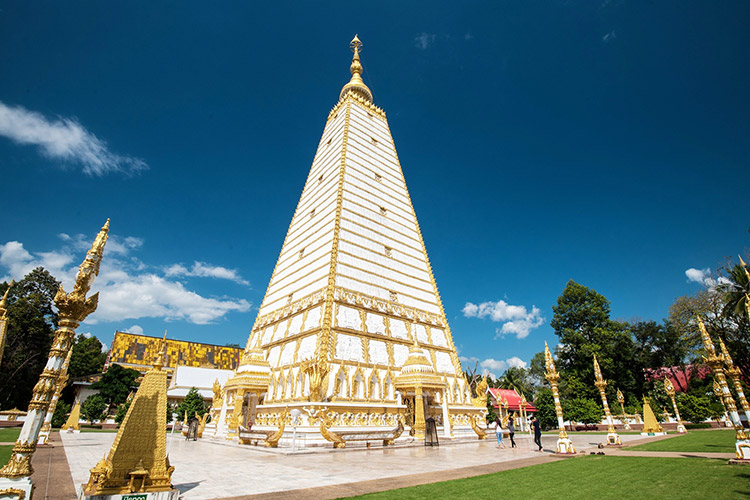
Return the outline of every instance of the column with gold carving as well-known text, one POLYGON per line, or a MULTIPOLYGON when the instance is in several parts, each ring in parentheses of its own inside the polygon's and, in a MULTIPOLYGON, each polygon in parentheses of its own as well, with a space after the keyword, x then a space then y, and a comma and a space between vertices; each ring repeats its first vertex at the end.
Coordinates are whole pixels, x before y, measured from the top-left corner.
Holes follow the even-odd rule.
POLYGON ((748 424, 750 425, 750 407, 744 393, 740 380, 741 373, 739 368, 734 365, 731 357, 722 339, 719 339, 721 349, 725 364, 725 371, 726 373, 732 381, 739 401, 744 413, 745 413, 748 424))
POLYGON ((36 448, 38 438, 54 393, 65 361, 74 341, 76 328, 87 316, 95 311, 98 303, 98 292, 90 297, 86 297, 98 273, 109 230, 109 220, 106 221, 78 270, 73 290, 67 294, 61 285, 54 299, 55 304, 58 309, 58 325, 49 354, 48 361, 34 389, 25 421, 8 462, 0 471, 0 491, 10 491, 15 493, 4 498, 30 498, 32 489, 31 475, 33 471, 31 465, 31 458, 36 448))
POLYGON ((596 356, 594 356, 595 387, 599 390, 608 424, 607 445, 612 446, 618 446, 623 444, 619 435, 615 430, 613 421, 607 400, 605 390, 607 383, 603 378, 596 356))
POLYGON ((666 393, 671 399, 673 407, 677 421, 677 433, 686 433, 687 431, 681 419, 678 408, 676 404, 675 395, 675 391, 674 387, 669 378, 665 377, 664 381, 665 389, 666 393))
POLYGON ((624 409, 624 403, 625 401, 624 396, 619 388, 617 391, 617 398, 618 402, 621 406, 622 418, 624 429, 629 430, 631 429, 630 425, 627 419, 627 416, 624 409))
POLYGON ((722 368, 724 362, 723 355, 717 353, 710 337, 701 318, 699 316, 697 319, 703 342, 706 353, 705 360, 712 370, 716 383, 720 389, 720 398, 728 411, 729 416, 736 432, 736 460, 750 460, 750 439, 744 430, 731 393, 727 385, 725 376, 722 368))
POLYGON ((6 340, 8 321, 8 316, 6 307, 7 299, 10 290, 13 286, 15 282, 12 280, 3 295, 2 299, 0 299, 0 364, 2 361, 6 340))
POLYGON ((66 357, 60 372, 54 393, 47 411, 39 436, 37 443, 39 445, 44 445, 48 444, 50 432, 51 432, 51 421, 63 389, 64 389, 69 378, 67 372, 73 350, 72 346, 66 357))
POLYGON ((545 340, 545 365, 546 369, 545 378, 549 383, 552 389, 553 396, 558 424, 558 438, 556 448, 557 454, 575 454, 576 452, 574 445, 568 436, 564 426, 564 420, 558 390, 558 381, 560 377, 557 371, 550 351, 545 340))
POLYGON ((722 389, 720 385, 717 380, 713 380, 713 389, 714 395, 718 398, 722 405, 725 422, 726 427, 733 427, 732 419, 729 415, 726 403, 725 402, 722 389))

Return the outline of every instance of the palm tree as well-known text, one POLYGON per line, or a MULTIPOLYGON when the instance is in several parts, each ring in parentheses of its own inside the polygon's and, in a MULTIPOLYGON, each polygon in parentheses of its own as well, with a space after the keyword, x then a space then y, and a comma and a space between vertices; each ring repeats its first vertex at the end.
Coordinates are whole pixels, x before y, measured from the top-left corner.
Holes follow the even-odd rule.
POLYGON ((742 258, 740 258, 740 263, 728 269, 728 276, 720 281, 717 288, 723 295, 723 300, 725 304, 722 310, 722 315, 725 317, 737 316, 741 318, 747 315, 747 311, 746 302, 750 293, 750 275, 742 258))

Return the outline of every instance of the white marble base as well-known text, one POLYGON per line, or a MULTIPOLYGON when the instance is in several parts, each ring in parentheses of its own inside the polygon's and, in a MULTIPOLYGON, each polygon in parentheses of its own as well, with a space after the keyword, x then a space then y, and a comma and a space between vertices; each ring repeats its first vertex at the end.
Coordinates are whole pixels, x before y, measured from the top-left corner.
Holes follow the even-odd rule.
POLYGON ((561 454, 575 454, 576 452, 575 448, 572 442, 569 438, 558 438, 556 446, 556 453, 561 454))
POLYGON ((0 500, 30 500, 33 486, 30 477, 23 477, 15 479, 5 478, 0 478, 0 500))
POLYGON ((750 439, 743 440, 736 440, 736 455, 738 459, 745 460, 750 460, 750 439))
POLYGON ((79 500, 179 500, 180 491, 176 489, 171 489, 166 491, 139 493, 105 495, 85 496, 82 490, 79 495, 79 500))
POLYGON ((680 423, 680 424, 677 425, 677 432, 680 433, 687 433, 687 431, 684 425, 680 423))

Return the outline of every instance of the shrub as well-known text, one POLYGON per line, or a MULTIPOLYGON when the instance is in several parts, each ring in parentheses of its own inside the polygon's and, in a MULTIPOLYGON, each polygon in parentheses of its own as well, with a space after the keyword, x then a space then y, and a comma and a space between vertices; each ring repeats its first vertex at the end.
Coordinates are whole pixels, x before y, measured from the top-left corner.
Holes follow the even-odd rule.
POLYGON ((65 424, 67 418, 67 414, 71 411, 71 406, 63 401, 59 400, 56 407, 52 417, 51 426, 54 428, 58 428, 65 424))
POLYGON ((101 421, 106 418, 107 403, 103 397, 99 394, 95 394, 88 397, 81 406, 81 415, 92 424, 96 420, 101 421))

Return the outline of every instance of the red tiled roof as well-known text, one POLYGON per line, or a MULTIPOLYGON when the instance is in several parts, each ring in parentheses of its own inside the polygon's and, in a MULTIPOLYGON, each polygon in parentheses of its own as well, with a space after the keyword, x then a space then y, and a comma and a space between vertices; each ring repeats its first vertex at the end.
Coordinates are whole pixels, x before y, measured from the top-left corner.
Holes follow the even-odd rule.
MULTIPOLYGON (((510 389, 487 388, 491 395, 493 405, 496 409, 498 406, 498 399, 502 401, 504 399, 508 401, 508 410, 513 411, 519 411, 520 409, 521 396, 514 390, 510 389)), ((527 402, 526 409, 527 412, 536 412, 537 410, 533 403, 527 402)))
POLYGON ((683 392, 687 389, 690 380, 694 375, 703 380, 710 372, 710 367, 703 365, 694 370, 692 365, 685 365, 684 368, 679 366, 665 367, 644 370, 645 378, 649 380, 663 379, 668 376, 676 391, 683 392))

